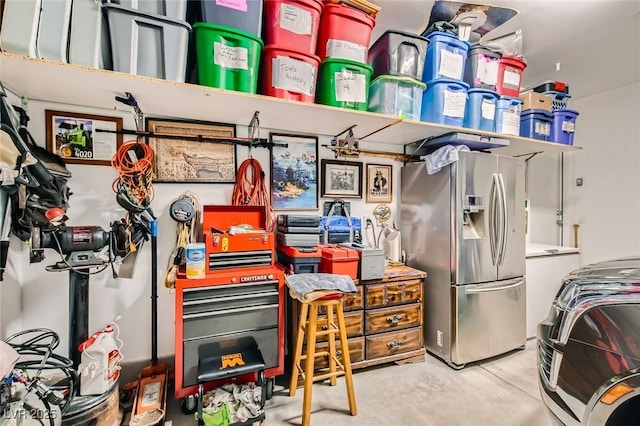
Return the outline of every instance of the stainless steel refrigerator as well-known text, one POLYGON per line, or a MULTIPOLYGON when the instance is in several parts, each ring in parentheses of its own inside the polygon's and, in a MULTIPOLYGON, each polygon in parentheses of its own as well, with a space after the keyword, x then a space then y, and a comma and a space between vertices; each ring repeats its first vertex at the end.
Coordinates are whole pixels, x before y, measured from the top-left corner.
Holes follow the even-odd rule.
POLYGON ((424 296, 424 328, 426 349, 455 368, 461 368, 467 363, 492 357, 523 346, 526 340, 525 283, 525 212, 524 161, 515 158, 484 153, 459 151, 459 160, 442 168, 439 172, 429 176, 424 163, 416 163, 402 167, 401 194, 401 215, 402 247, 406 254, 407 265, 427 271, 424 296))

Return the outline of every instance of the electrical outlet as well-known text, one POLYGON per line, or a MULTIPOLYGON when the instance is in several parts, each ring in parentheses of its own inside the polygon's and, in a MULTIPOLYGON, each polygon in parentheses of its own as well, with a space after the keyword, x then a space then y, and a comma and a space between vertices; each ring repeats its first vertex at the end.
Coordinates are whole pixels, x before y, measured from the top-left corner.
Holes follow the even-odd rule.
POLYGON ((583 179, 581 178, 577 178, 576 181, 576 186, 580 187, 581 186, 583 185, 583 179))
POLYGON ((439 330, 437 332, 437 345, 440 347, 444 346, 443 345, 443 332, 439 330))

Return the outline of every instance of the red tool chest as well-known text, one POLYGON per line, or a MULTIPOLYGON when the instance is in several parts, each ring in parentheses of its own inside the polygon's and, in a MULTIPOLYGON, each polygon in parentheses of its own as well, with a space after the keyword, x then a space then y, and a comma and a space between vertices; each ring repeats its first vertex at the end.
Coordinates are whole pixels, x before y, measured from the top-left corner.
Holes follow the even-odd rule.
POLYGON ((333 245, 329 244, 317 246, 321 251, 322 256, 319 271, 325 273, 347 275, 354 279, 358 279, 358 268, 359 254, 357 250, 339 245, 333 245))
POLYGON ((320 249, 316 247, 308 248, 300 248, 288 246, 278 246, 277 252, 278 254, 278 262, 292 273, 317 273, 319 265, 321 261, 321 253, 320 249))

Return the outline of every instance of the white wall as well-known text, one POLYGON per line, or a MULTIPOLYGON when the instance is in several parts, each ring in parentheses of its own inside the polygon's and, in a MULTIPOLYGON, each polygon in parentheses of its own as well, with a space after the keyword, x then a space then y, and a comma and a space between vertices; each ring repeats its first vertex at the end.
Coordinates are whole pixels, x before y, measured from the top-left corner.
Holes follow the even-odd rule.
POLYGON ((538 243, 554 245, 562 245, 560 237, 560 228, 557 224, 558 217, 557 213, 560 209, 560 154, 542 154, 531 158, 527 163, 526 193, 530 203, 530 218, 529 241, 533 243, 538 243))
POLYGON ((572 233, 572 224, 580 224, 580 246, 583 264, 623 256, 640 254, 640 150, 640 82, 571 102, 571 108, 580 112, 576 125, 575 143, 583 147, 582 151, 565 155, 565 204, 566 208, 565 233, 572 233), (583 178, 583 186, 576 187, 576 178, 583 178))
MULTIPOLYGON (((45 262, 29 265, 27 246, 13 237, 7 274, 2 293, 2 323, 0 339, 25 328, 46 327, 58 332, 61 338, 60 353, 66 354, 68 331, 68 273, 45 272, 45 266, 56 262, 59 258, 53 250, 47 250, 45 262)), ((112 279, 110 269, 90 279, 90 332, 102 327, 105 323, 121 316, 119 323, 124 344, 123 353, 128 361, 144 360, 150 358, 150 244, 146 244, 139 255, 133 279, 112 279)), ((117 174, 110 166, 67 165, 73 175, 69 183, 72 193, 68 214, 70 218, 68 225, 97 225, 108 229, 109 223, 122 217, 125 211, 117 205, 111 185, 117 174)), ((195 191, 205 205, 230 204, 233 184, 154 184, 155 196, 151 206, 158 218, 159 278, 162 282, 166 263, 175 242, 175 224, 168 215, 168 208, 172 201, 187 189, 195 191)), ((81 112, 124 117, 124 128, 135 128, 129 110, 115 111, 101 110, 74 106, 29 102, 30 130, 37 141, 44 145, 44 109, 53 109, 72 112, 81 112)), ((174 297, 160 282, 159 294, 159 334, 158 351, 160 357, 174 354, 174 297)), ((394 164, 393 186, 394 200, 392 221, 396 218, 401 163, 385 158, 361 157, 358 161, 365 163, 394 164)), ((352 201, 353 216, 370 216, 375 204, 366 204, 364 199, 352 201)), ((254 149, 253 156, 258 159, 269 175, 269 155, 267 149, 254 149)), ((402 152, 402 147, 368 143, 366 148, 402 152)), ((238 164, 248 156, 246 148, 238 147, 238 164)), ((333 158, 333 152, 319 147, 320 158, 333 158)), ((238 136, 247 136, 247 128, 238 125, 238 136)), ((329 144, 329 137, 320 137, 319 144, 329 144)), ((261 129, 261 137, 268 137, 269 129, 261 129)), ((210 116, 215 122, 215 111, 210 116)))

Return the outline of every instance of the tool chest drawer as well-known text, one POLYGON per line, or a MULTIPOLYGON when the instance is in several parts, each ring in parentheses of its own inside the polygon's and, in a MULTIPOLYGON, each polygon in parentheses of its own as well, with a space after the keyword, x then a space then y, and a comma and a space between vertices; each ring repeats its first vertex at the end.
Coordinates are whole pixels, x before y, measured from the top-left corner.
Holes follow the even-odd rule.
POLYGON ((421 303, 415 303, 410 305, 396 307, 384 308, 366 311, 365 316, 365 330, 366 334, 389 331, 393 329, 399 329, 420 326, 422 322, 421 303))
MULTIPOLYGON (((365 337, 356 337, 354 338, 348 338, 347 341, 349 348, 350 359, 351 363, 359 362, 365 359, 365 337)), ((315 359, 314 369, 318 370, 330 367, 329 366, 328 356, 322 356, 315 359)), ((316 344, 316 352, 324 351, 328 351, 328 342, 320 342, 316 344)), ((342 353, 340 340, 336 339, 336 354, 339 360, 342 361, 342 353)), ((303 349, 303 354, 306 354, 306 345, 303 349)))
MULTIPOLYGON (((344 316, 346 331, 348 337, 355 337, 364 335, 364 330, 363 311, 354 311, 352 312, 345 312, 344 316)), ((326 330, 327 326, 326 324, 318 324, 318 330, 326 330)), ((328 336, 318 336, 317 339, 319 341, 326 341, 328 336)), ((326 319, 326 315, 322 315, 318 317, 321 322, 320 318, 326 319)), ((337 320, 335 314, 334 315, 334 324, 337 320)))
POLYGON ((385 333, 366 337, 366 360, 374 359, 411 351, 419 349, 423 347, 422 338, 422 331, 421 327, 417 327, 409 329, 385 333))
POLYGON ((421 301, 422 297, 423 280, 410 280, 403 282, 395 283, 367 284, 365 291, 366 308, 374 308, 421 301))
MULTIPOLYGON (((357 292, 353 293, 345 294, 343 301, 343 309, 345 312, 354 310, 363 309, 364 305, 363 298, 364 286, 356 286, 357 292)), ((320 313, 326 313, 326 309, 322 306, 318 308, 320 313)))

